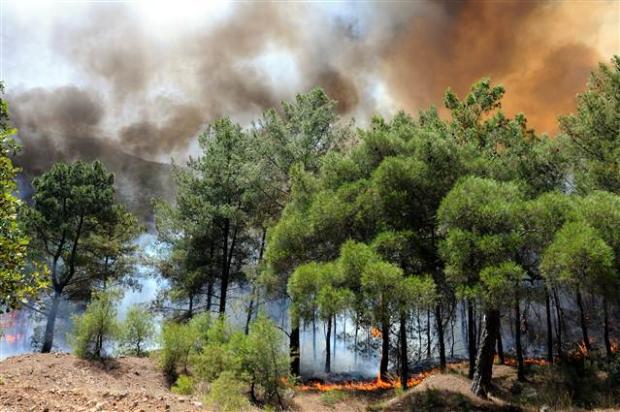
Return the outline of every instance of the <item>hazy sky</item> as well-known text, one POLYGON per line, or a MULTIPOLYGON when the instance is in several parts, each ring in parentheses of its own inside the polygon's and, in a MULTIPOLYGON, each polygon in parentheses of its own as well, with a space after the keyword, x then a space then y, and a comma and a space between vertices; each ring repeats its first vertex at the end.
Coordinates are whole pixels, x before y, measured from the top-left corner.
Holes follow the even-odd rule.
POLYGON ((532 125, 541 131, 556 132, 556 115, 573 110, 575 93, 583 89, 589 72, 600 61, 608 61, 614 53, 620 53, 620 1, 513 2, 509 1, 462 2, 450 1, 372 2, 222 3, 202 1, 88 1, 39 2, 2 0, 2 45, 1 74, 26 153, 34 160, 49 152, 61 157, 63 153, 93 150, 93 139, 146 159, 164 160, 192 149, 193 138, 211 119, 227 115, 246 125, 263 110, 314 86, 322 86, 338 102, 342 116, 356 118, 359 124, 376 112, 388 116, 402 108, 412 113, 431 104, 440 106, 442 93, 450 86, 463 95, 473 81, 487 75, 506 86, 507 92, 504 107, 508 112, 525 111, 532 125))

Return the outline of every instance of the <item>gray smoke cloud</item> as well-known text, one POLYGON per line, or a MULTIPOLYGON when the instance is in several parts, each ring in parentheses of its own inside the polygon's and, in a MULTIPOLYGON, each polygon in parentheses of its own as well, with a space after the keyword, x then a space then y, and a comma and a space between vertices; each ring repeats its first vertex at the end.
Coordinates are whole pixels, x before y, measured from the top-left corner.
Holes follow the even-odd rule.
MULTIPOLYGON (((433 104, 440 105, 442 93, 448 86, 463 94, 472 82, 488 74, 508 88, 504 107, 510 112, 529 111, 532 125, 554 133, 556 115, 573 109, 575 93, 584 88, 587 74, 598 62, 608 60, 590 40, 605 37, 618 51, 617 25, 601 30, 602 24, 612 14, 620 18, 619 4, 612 2, 576 3, 419 1, 410 3, 353 4, 333 10, 306 4, 263 3, 237 3, 230 12, 201 26, 179 27, 168 33, 155 33, 142 23, 140 13, 128 3, 94 4, 78 17, 53 20, 49 44, 50 53, 74 71, 76 83, 60 87, 10 89, 8 98, 24 149, 19 161, 28 172, 36 174, 58 159, 115 157, 118 152, 141 159, 163 161, 172 155, 184 154, 209 120, 228 115, 247 125, 264 110, 318 85, 339 102, 337 108, 343 116, 364 119, 377 112, 388 113, 400 108, 413 112, 433 104)), ((20 38, 27 43, 26 28, 7 47, 19 47, 20 38)))

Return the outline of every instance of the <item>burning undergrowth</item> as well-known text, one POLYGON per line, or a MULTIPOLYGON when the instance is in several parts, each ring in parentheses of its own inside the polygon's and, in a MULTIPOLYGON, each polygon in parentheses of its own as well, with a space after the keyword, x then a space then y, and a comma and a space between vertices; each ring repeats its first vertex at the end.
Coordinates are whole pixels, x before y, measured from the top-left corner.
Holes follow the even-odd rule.
MULTIPOLYGON (((383 380, 379 377, 373 380, 357 379, 347 379, 340 375, 333 375, 325 380, 317 379, 309 379, 300 386, 300 390, 305 391, 315 391, 324 392, 334 390, 358 391, 365 392, 395 389, 401 387, 401 380, 397 377, 391 380, 383 380)), ((439 369, 435 368, 430 370, 418 373, 408 379, 406 387, 411 388, 416 386, 423 382, 427 377, 439 371, 439 369)))

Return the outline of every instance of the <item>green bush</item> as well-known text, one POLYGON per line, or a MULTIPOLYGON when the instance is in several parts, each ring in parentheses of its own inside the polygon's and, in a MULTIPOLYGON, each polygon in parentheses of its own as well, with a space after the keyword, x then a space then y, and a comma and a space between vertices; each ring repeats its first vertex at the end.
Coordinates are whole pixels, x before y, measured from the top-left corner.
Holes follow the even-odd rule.
POLYGON ((243 382, 239 381, 238 377, 231 371, 223 371, 216 380, 212 382, 210 389, 205 399, 205 403, 214 409, 219 412, 238 412, 248 409, 250 405, 248 399, 244 394, 245 386, 243 382))
POLYGON ((190 395, 194 392, 195 388, 195 380, 190 376, 182 374, 178 378, 175 383, 171 388, 171 392, 181 395, 190 395))
POLYGON ((216 319, 210 326, 205 334, 203 334, 205 344, 192 358, 191 362, 193 370, 198 377, 206 381, 216 380, 223 371, 230 371, 239 375, 243 375, 243 360, 244 348, 246 337, 239 331, 233 332, 229 324, 225 321, 221 319, 216 319))
POLYGON ((116 318, 117 312, 115 308, 121 296, 120 292, 116 291, 107 291, 94 294, 93 299, 82 315, 73 315, 74 330, 69 336, 69 342, 75 355, 81 358, 95 359, 99 359, 103 357, 105 344, 113 343, 119 335, 119 326, 116 318))
POLYGON ((260 391, 262 399, 266 402, 277 402, 282 406, 282 394, 288 385, 290 360, 282 332, 268 319, 264 315, 260 315, 251 325, 245 349, 243 364, 249 377, 249 381, 254 397, 256 388, 260 391))
POLYGON ((196 348, 196 344, 197 338, 195 330, 190 324, 181 324, 174 322, 168 322, 163 325, 161 336, 161 350, 159 356, 159 362, 161 367, 169 382, 175 382, 178 375, 177 370, 181 367, 186 375, 188 372, 188 363, 190 355, 196 348))
POLYGON ((145 355, 144 347, 151 340, 154 334, 153 317, 147 310, 136 305, 130 307, 127 313, 126 318, 122 325, 122 332, 120 336, 120 345, 123 353, 140 357, 145 355))

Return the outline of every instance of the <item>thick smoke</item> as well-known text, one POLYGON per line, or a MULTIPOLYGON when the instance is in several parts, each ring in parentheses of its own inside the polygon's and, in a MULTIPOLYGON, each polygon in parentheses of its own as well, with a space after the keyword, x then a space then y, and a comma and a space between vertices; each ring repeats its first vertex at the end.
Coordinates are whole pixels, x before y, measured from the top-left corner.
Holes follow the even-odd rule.
POLYGON ((57 20, 50 41, 50 50, 77 73, 75 85, 51 89, 10 90, 9 100, 24 148, 20 162, 29 172, 38 173, 56 159, 111 157, 120 151, 142 159, 163 161, 172 155, 184 155, 196 135, 213 119, 226 115, 246 124, 263 110, 312 87, 321 86, 337 101, 340 114, 362 120, 377 112, 389 113, 401 108, 413 112, 433 104, 440 106, 443 92, 450 86, 462 95, 474 81, 486 75, 507 86, 504 108, 511 114, 523 110, 529 117, 531 126, 552 133, 556 131, 556 115, 573 110, 575 93, 583 89, 589 71, 599 62, 611 58, 600 53, 601 36, 616 36, 606 43, 618 50, 617 30, 600 29, 610 13, 620 18, 619 3, 442 1, 405 3, 365 4, 336 13, 306 4, 260 3, 238 3, 226 14, 199 27, 180 27, 169 33, 156 32, 142 21, 137 9, 128 4, 95 4, 79 18, 57 20), (387 102, 373 93, 380 88, 389 97, 387 102))
MULTIPOLYGON (((405 107, 412 109, 439 103, 446 88, 451 87, 463 96, 471 84, 482 77, 489 76, 496 82, 502 82, 507 90, 503 108, 512 114, 522 111, 528 114, 531 125, 542 131, 557 132, 557 115, 573 111, 575 95, 584 88, 588 74, 599 61, 606 61, 612 56, 600 56, 594 44, 605 14, 615 14, 617 22, 620 17, 620 8, 618 4, 598 2, 497 2, 489 1, 451 2, 447 1, 429 6, 421 13, 414 15, 404 29, 395 35, 391 46, 384 49, 384 65, 391 90, 405 107)), ((615 51, 620 50, 620 41, 615 27, 615 51)))

